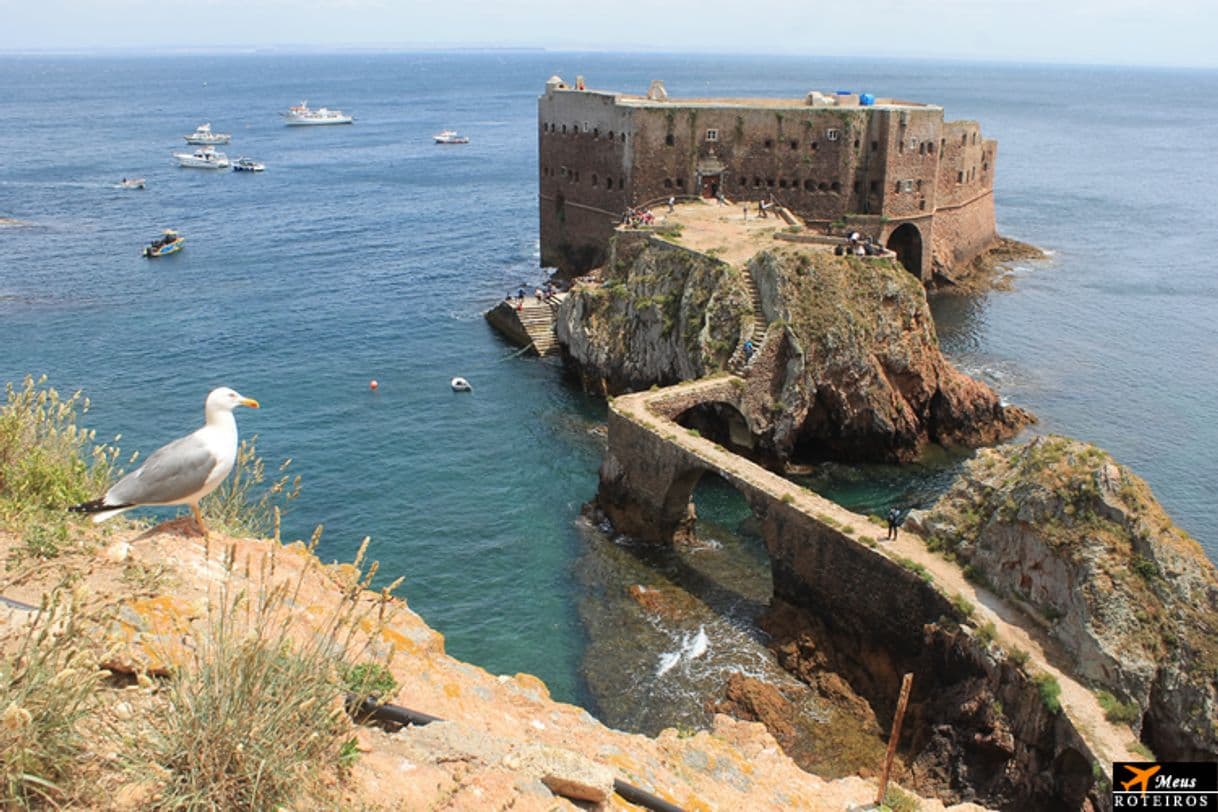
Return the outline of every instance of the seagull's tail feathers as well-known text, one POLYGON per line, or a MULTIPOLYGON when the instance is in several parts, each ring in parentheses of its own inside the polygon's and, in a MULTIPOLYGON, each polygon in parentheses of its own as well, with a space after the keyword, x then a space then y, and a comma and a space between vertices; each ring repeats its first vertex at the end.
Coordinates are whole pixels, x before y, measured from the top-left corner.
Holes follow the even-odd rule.
POLYGON ((93 500, 69 507, 68 512, 92 514, 93 523, 99 523, 132 508, 134 504, 125 504, 119 505, 107 504, 104 498, 93 500))

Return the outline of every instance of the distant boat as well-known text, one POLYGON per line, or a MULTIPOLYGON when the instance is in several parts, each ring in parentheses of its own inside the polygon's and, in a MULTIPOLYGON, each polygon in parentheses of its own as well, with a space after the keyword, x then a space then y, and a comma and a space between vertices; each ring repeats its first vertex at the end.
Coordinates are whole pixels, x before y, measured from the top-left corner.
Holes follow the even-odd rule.
POLYGON ((285 124, 292 126, 303 126, 349 124, 353 124, 353 117, 348 116, 337 110, 330 110, 326 107, 322 107, 315 110, 308 107, 307 100, 289 108, 287 112, 282 114, 285 119, 285 124))
POLYGON ((152 241, 149 245, 144 247, 142 255, 148 258, 159 258, 177 252, 183 247, 184 238, 172 229, 166 229, 160 237, 152 241))
POLYGON ((252 159, 245 157, 239 157, 233 164, 233 171, 250 172, 261 172, 265 170, 265 165, 252 159))
POLYGON ((173 157, 178 160, 180 166, 188 168, 215 169, 227 169, 230 165, 230 161, 223 152, 217 152, 213 147, 208 146, 197 149, 192 153, 174 153, 173 157))
POLYGON ((130 189, 145 189, 145 178, 123 178, 115 188, 130 189))
POLYGON ((454 392, 472 392, 472 387, 466 379, 462 377, 454 377, 449 384, 454 392))
POLYGON ((469 143, 469 138, 460 134, 453 130, 445 130, 434 135, 433 138, 436 144, 452 145, 469 143))
POLYGON ((231 140, 231 134, 219 133, 212 132, 210 123, 205 123, 198 126, 195 132, 184 137, 187 144, 198 145, 209 145, 228 144, 231 140))

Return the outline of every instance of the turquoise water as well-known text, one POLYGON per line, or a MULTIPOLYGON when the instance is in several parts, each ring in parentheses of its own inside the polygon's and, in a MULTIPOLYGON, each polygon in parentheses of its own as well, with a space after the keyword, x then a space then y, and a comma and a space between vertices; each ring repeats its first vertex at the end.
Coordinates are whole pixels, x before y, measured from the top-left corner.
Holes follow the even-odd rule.
MULTIPOLYGON (((588 558, 609 541, 578 522, 579 506, 594 494, 604 407, 563 378, 557 362, 520 358, 488 329, 479 314, 509 290, 537 285, 536 98, 550 74, 585 74, 591 86, 643 91, 651 78, 664 78, 672 95, 801 95, 809 89, 855 88, 944 104, 949 118, 976 118, 999 143, 997 210, 1002 232, 1055 250, 1051 261, 1021 265, 1010 292, 935 301, 943 345, 963 366, 1042 418, 1041 428, 1097 442, 1148 479, 1173 516, 1218 556, 1214 498, 1215 303, 1218 299, 1209 251, 1218 194, 1218 112, 1197 102, 1216 96, 1218 73, 767 58, 545 53, 410 54, 0 58, 0 214, 31 224, 0 229, 0 379, 45 371, 60 389, 83 388, 94 401, 89 424, 144 453, 198 423, 204 393, 222 382, 262 401, 264 409, 238 415, 268 461, 290 457, 305 486, 285 529, 299 538, 324 523, 323 557, 348 558, 366 534, 387 578, 405 575, 404 596, 447 640, 449 652, 495 671, 538 673, 561 699, 611 705, 611 688, 592 693, 584 659, 606 622, 588 601, 634 576, 635 566, 613 555, 588 558), (203 120, 234 136, 229 155, 251 155, 269 166, 262 175, 211 174, 174 167, 168 155, 203 120), (276 114, 302 98, 356 115, 351 127, 286 129, 276 114), (142 243, 170 225, 188 237, 185 251, 154 263, 137 256, 142 243), (467 148, 436 148, 429 136, 448 127, 472 137, 467 148), (147 177, 143 193, 112 189, 122 175, 147 177), (473 381, 473 395, 455 396, 446 383, 455 374, 473 381)), ((851 468, 817 484, 855 507, 921 499, 938 487, 942 473, 851 468)), ((745 540, 727 560, 707 565, 721 587, 756 564, 745 540)), ((732 492, 708 498, 725 503, 720 526, 736 528, 732 492)), ((651 664, 675 640, 660 633, 644 661, 651 664)), ((710 588, 705 604, 718 607, 722 592, 710 588)))

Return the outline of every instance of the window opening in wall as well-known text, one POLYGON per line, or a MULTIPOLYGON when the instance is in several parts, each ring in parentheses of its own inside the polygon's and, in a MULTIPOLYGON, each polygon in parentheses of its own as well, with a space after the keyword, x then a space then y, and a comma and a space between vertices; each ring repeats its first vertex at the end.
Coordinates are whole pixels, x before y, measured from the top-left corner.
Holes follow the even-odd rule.
POLYGON ((764 140, 763 144, 765 148, 769 149, 773 147, 773 139, 768 138, 764 140))
POLYGON ((916 183, 916 187, 918 191, 921 191, 923 182, 922 179, 917 179, 916 183))
POLYGON ((957 183, 963 183, 964 179, 964 175, 963 171, 959 171, 957 177, 957 183))
POLYGON ((584 120, 583 125, 583 132, 588 133, 586 132, 590 132, 590 122, 584 120))
POLYGON ((663 186, 666 188, 671 188, 673 184, 671 179, 666 178, 663 182, 663 186))
POLYGON ((563 123, 561 133, 566 134, 567 132, 567 127, 565 123, 564 125, 563 123))
POLYGON ((898 149, 899 153, 903 154, 904 150, 904 141, 900 140, 898 140, 898 149))
POLYGON ((745 177, 741 176, 738 180, 738 185, 744 188, 747 184, 747 180, 745 177))
POLYGON ((869 182, 869 191, 872 193, 879 193, 879 183, 876 179, 869 182))
POLYGON ((624 132, 620 134, 620 141, 623 143, 627 142, 626 141, 626 132, 625 134, 624 132))
POLYGON ((803 184, 805 190, 810 192, 815 190, 816 186, 814 179, 806 179, 803 184))
POLYGON ((860 139, 856 138, 853 145, 855 149, 859 149, 861 143, 860 139))
POLYGON ((599 131, 598 127, 593 129, 593 134, 594 138, 599 138, 599 131))
POLYGON ((928 154, 934 154, 934 146, 933 142, 927 142, 926 146, 928 154))
POLYGON ((817 151, 819 146, 818 142, 814 141, 812 141, 810 147, 812 151, 817 151))
POLYGON ((967 145, 968 141, 968 135, 969 134, 966 133, 962 134, 962 139, 961 144, 963 145, 967 145))
POLYGON ((879 144, 878 140, 871 140, 871 152, 877 152, 878 150, 879 144))
POLYGON ((716 129, 708 129, 706 132, 706 141, 718 141, 719 137, 719 131, 716 129))
POLYGON ((831 185, 831 191, 836 192, 840 192, 840 183, 835 181, 831 185))
POLYGON ((779 188, 784 189, 788 188, 787 187, 787 183, 786 179, 781 179, 780 177, 779 182, 779 188))
POLYGON ((919 209, 921 210, 925 210, 926 206, 926 202, 924 198, 919 201, 919 209))
POLYGON ((569 172, 568 168, 565 165, 560 167, 560 171, 559 173, 562 178, 568 176, 569 172))
POLYGON ((789 143, 790 149, 794 151, 798 149, 798 140, 791 140, 789 143))
POLYGON ((837 129, 827 129, 825 134, 828 141, 838 141, 840 138, 840 131, 837 129))
POLYGON ((902 185, 901 180, 894 183, 894 192, 901 193, 902 185))
POLYGON ((766 184, 767 188, 773 188, 775 182, 773 178, 767 178, 766 180, 766 184))
POLYGON ((665 142, 666 146, 673 146, 675 142, 674 134, 668 133, 665 138, 665 142))
POLYGON ((907 179, 900 182, 900 187, 899 191, 912 192, 914 188, 914 181, 911 179, 907 179))
POLYGON ((824 182, 819 182, 816 188, 820 191, 828 191, 828 185, 824 182))
POLYGON ((976 145, 977 141, 977 134, 975 131, 972 136, 972 141, 973 145, 976 145))
POLYGON ((760 187, 762 182, 760 178, 755 176, 753 179, 753 185, 756 189, 756 187, 760 187))
POLYGON ((685 182, 683 178, 677 178, 676 183, 677 187, 683 189, 685 186, 685 182))
POLYGON ((598 177, 596 173, 593 173, 591 177, 591 185, 594 187, 598 186, 598 177))
POLYGON ((610 140, 614 139, 615 135, 614 131, 610 130, 607 134, 607 138, 610 140))

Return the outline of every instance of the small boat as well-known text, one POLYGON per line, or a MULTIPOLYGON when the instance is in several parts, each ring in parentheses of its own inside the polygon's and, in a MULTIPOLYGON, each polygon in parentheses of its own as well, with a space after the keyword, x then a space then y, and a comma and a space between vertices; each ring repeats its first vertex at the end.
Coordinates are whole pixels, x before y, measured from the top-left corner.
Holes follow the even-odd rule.
POLYGON ((173 157, 178 160, 180 166, 188 168, 217 169, 224 169, 230 167, 230 161, 224 153, 218 152, 212 147, 206 146, 199 149, 192 153, 174 153, 173 157))
POLYGON ((172 229, 166 229, 161 236, 154 240, 142 250, 142 256, 149 258, 156 258, 175 253, 183 248, 184 238, 172 229))
POLYGON ((184 137, 187 144, 196 145, 207 145, 228 144, 231 140, 231 134, 219 133, 212 132, 210 123, 205 123, 198 126, 195 132, 184 137))
POLYGON ((123 178, 115 188, 130 189, 145 189, 145 178, 123 178))
POLYGON ((454 377, 449 384, 454 392, 472 392, 472 387, 466 379, 462 377, 454 377))
POLYGON ((453 130, 445 130, 434 135, 433 138, 436 144, 450 145, 465 144, 469 144, 469 138, 460 134, 453 130))
POLYGON ((252 159, 245 157, 239 157, 233 164, 233 171, 250 172, 261 172, 265 170, 265 165, 252 159))
POLYGON ((322 107, 315 110, 308 107, 307 101, 303 101, 298 105, 291 106, 287 112, 282 114, 285 119, 285 125, 293 126, 353 124, 353 117, 344 114, 340 111, 322 107))

